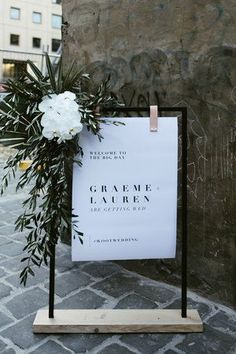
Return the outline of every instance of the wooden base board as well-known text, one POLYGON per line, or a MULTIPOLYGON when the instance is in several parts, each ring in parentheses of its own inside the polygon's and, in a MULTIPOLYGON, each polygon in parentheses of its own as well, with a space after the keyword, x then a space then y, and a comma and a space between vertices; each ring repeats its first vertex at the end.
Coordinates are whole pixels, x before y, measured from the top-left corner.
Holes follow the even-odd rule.
POLYGON ((188 310, 187 314, 187 318, 181 318, 181 310, 163 309, 159 310, 121 309, 112 309, 80 310, 76 309, 74 310, 55 310, 53 319, 48 318, 48 310, 38 310, 33 326, 33 332, 36 333, 126 333, 131 332, 142 333, 147 332, 151 333, 158 332, 177 332, 181 333, 192 332, 203 332, 203 324, 197 310, 188 310))

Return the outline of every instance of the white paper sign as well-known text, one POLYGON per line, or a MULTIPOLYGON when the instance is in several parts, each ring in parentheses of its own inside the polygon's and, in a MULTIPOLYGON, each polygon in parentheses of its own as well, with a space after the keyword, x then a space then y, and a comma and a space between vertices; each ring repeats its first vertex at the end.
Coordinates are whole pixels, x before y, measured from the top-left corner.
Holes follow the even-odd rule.
MULTIPOLYGON (((126 126, 103 125, 102 134, 104 138, 101 142, 94 136, 84 130, 79 141, 84 150, 83 167, 74 166, 73 177, 73 212, 79 216, 78 228, 83 235, 83 246, 79 240, 78 236, 72 235, 72 261, 97 260, 142 259, 171 258, 175 257, 176 245, 177 184, 177 159, 178 145, 177 118, 165 118, 158 119, 158 132, 150 132, 148 118, 118 118, 114 120, 124 122, 126 126)), ((114 118, 106 118, 110 121, 114 118)))

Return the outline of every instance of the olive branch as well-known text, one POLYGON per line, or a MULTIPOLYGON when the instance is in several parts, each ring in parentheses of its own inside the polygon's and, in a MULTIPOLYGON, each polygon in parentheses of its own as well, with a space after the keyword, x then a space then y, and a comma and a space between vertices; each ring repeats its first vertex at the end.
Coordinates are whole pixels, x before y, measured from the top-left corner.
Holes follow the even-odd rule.
MULTIPOLYGON (((22 174, 17 182, 17 190, 21 189, 28 185, 30 188, 27 199, 23 202, 24 211, 15 222, 15 229, 21 231, 27 231, 26 244, 24 248, 25 255, 22 260, 24 267, 20 275, 21 283, 26 284, 29 275, 34 275, 34 266, 40 267, 42 263, 47 264, 53 248, 57 243, 61 234, 67 233, 71 230, 83 242, 82 237, 78 229, 78 216, 73 215, 71 204, 71 190, 72 168, 73 162, 82 165, 83 150, 79 143, 79 133, 70 140, 62 141, 59 145, 56 139, 48 140, 42 134, 41 118, 43 114, 38 107, 44 96, 52 94, 58 94, 68 91, 73 92, 76 96, 76 100, 79 104, 81 116, 81 124, 101 140, 102 138, 100 131, 101 125, 106 120, 98 119, 100 115, 95 107, 111 107, 117 104, 117 99, 109 91, 109 84, 107 80, 97 87, 92 82, 88 74, 76 71, 74 65, 64 70, 61 59, 56 70, 52 65, 48 56, 46 54, 47 76, 43 74, 32 62, 28 61, 31 72, 26 72, 17 80, 10 80, 6 83, 8 94, 0 104, 0 144, 14 148, 16 152, 8 159, 4 168, 6 172, 2 179, 2 183, 0 191, 2 195, 10 182, 11 178, 15 178, 16 171, 21 161, 30 159, 32 162, 22 174)), ((116 125, 120 122, 112 122, 116 125)))

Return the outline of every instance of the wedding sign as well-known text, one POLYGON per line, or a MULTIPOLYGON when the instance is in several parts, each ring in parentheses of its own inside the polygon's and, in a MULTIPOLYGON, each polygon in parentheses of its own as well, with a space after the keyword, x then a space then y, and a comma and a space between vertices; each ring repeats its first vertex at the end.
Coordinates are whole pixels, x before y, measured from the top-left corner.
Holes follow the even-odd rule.
POLYGON ((177 118, 158 118, 158 132, 150 132, 149 118, 106 118, 108 124, 115 120, 122 121, 125 125, 115 126, 111 124, 103 125, 101 133, 104 138, 101 142, 93 135, 83 130, 80 135, 80 144, 84 152, 82 168, 75 164, 73 172, 73 213, 78 215, 78 227, 83 240, 83 245, 77 235, 73 232, 72 239, 72 261, 170 258, 175 258, 176 244, 177 191, 178 137, 177 118))

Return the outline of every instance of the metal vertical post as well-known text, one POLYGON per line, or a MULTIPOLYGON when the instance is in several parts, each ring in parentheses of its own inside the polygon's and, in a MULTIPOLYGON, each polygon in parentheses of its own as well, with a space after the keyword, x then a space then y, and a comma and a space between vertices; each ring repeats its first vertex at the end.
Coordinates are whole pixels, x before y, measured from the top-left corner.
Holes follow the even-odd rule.
POLYGON ((182 317, 187 318, 187 240, 187 183, 187 109, 186 107, 182 109, 182 290, 182 308, 181 306, 182 313, 182 317))
POLYGON ((54 306, 55 288, 55 245, 53 245, 51 251, 50 260, 49 279, 49 318, 54 318, 54 306))

